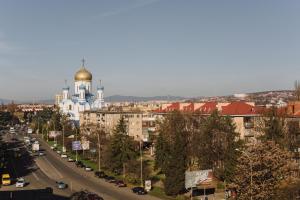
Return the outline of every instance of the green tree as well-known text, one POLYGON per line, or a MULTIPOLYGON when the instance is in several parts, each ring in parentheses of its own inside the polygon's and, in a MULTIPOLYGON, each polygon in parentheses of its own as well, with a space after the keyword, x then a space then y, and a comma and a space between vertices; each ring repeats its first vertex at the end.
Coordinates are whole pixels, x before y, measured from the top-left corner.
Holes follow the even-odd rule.
POLYGON ((168 159, 170 151, 170 148, 167 142, 162 133, 159 133, 159 134, 156 140, 155 147, 155 169, 161 169, 161 172, 165 173, 168 159))
POLYGON ((279 111, 277 108, 273 107, 266 112, 263 117, 264 121, 262 131, 263 129, 264 135, 260 138, 265 141, 266 141, 270 140, 276 142, 274 143, 279 144, 284 147, 285 124, 285 114, 279 111))
POLYGON ((199 134, 195 136, 195 140, 198 144, 193 147, 197 151, 196 155, 198 159, 199 168, 204 170, 207 169, 213 169, 215 175, 222 180, 230 181, 234 173, 235 168, 238 156, 238 153, 234 150, 242 146, 242 141, 237 139, 239 134, 235 132, 235 127, 232 121, 229 117, 224 117, 219 115, 217 111, 206 118, 203 119, 201 123, 199 134))
POLYGON ((123 173, 125 177, 126 171, 126 163, 127 165, 129 161, 136 159, 138 155, 138 152, 135 147, 136 147, 135 143, 133 139, 127 135, 127 130, 125 122, 123 118, 121 118, 115 129, 108 147, 108 157, 107 157, 109 164, 109 169, 119 172, 123 169, 123 173))
POLYGON ((185 176, 185 172, 187 168, 188 160, 188 147, 187 143, 188 139, 188 133, 186 124, 186 120, 183 114, 179 112, 175 111, 167 115, 160 127, 160 134, 156 145, 158 149, 156 151, 156 166, 161 168, 164 173, 166 177, 164 183, 166 195, 175 195, 179 194, 184 190, 185 176))
POLYGON ((165 170, 165 174, 166 178, 164 182, 165 190, 166 194, 169 195, 177 195, 183 192, 185 188, 185 173, 187 169, 187 159, 186 136, 184 136, 179 132, 175 132, 176 135, 175 140, 172 146, 170 153, 169 161, 166 166, 165 170))

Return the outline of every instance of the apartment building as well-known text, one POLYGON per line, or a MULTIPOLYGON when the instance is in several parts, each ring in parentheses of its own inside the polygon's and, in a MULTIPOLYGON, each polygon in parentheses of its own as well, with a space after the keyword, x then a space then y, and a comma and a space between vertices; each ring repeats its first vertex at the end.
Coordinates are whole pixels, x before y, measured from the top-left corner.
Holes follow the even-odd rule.
POLYGON ((80 127, 82 128, 92 126, 98 126, 108 133, 112 134, 120 119, 123 117, 126 124, 127 130, 128 135, 134 138, 134 140, 143 140, 144 142, 148 142, 151 134, 155 131, 155 119, 151 113, 143 113, 139 111, 114 111, 101 110, 97 111, 87 111, 80 113, 80 127))
POLYGON ((236 127, 236 131, 240 134, 240 139, 250 140, 259 134, 257 127, 258 127, 261 119, 259 109, 253 102, 238 101, 234 102, 222 102, 222 103, 211 101, 213 102, 189 103, 183 103, 179 102, 164 104, 163 103, 159 109, 152 111, 157 115, 163 115, 166 113, 174 111, 190 112, 201 115, 209 115, 213 113, 216 109, 222 116, 226 116, 231 117, 236 127))

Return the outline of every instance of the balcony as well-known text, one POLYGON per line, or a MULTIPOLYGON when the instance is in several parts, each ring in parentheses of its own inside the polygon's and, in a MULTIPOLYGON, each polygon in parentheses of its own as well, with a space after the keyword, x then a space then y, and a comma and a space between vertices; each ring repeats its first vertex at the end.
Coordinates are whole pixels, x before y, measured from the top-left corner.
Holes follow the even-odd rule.
POLYGON ((244 125, 245 129, 250 129, 254 128, 254 123, 252 122, 245 122, 244 125))

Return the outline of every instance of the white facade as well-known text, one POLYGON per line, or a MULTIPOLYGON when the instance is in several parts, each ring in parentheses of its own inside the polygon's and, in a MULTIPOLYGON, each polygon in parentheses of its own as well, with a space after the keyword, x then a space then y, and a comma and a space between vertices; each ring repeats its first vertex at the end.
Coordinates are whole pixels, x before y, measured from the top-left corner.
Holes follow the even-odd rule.
POLYGON ((75 75, 74 94, 71 96, 69 87, 64 87, 62 91, 62 96, 63 96, 62 100, 59 104, 59 108, 60 112, 64 114, 69 116, 71 120, 73 120, 78 123, 80 117, 79 113, 90 110, 98 110, 104 107, 104 87, 100 86, 97 89, 97 95, 92 94, 92 75, 89 71, 84 68, 84 63, 81 68, 75 75))

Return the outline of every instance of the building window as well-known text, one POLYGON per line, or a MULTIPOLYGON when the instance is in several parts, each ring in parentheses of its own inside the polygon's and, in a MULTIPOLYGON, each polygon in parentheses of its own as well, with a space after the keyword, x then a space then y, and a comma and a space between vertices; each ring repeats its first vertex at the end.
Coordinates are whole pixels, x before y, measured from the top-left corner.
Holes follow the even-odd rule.
POLYGON ((69 110, 72 110, 72 105, 69 105, 69 110))

